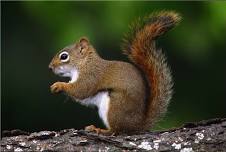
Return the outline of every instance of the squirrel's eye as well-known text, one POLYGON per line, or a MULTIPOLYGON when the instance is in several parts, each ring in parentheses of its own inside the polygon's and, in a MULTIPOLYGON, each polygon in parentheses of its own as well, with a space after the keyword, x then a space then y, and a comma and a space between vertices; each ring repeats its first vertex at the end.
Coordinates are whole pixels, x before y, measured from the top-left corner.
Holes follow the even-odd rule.
POLYGON ((69 56, 68 52, 64 52, 60 53, 59 57, 62 62, 67 62, 69 60, 69 56))
POLYGON ((67 59, 68 55, 66 54, 62 54, 61 56, 61 60, 63 60, 67 59))

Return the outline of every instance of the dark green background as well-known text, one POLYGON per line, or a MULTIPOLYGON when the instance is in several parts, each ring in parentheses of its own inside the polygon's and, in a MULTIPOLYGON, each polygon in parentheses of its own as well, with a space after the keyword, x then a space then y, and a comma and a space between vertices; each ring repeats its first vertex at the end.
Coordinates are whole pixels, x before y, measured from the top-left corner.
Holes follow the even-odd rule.
POLYGON ((120 46, 123 35, 128 29, 128 25, 139 16, 144 16, 151 12, 158 10, 176 10, 183 16, 183 20, 180 25, 159 39, 158 46, 162 48, 167 55, 169 64, 172 70, 175 83, 174 88, 175 92, 167 115, 160 123, 156 125, 156 129, 164 129, 180 125, 184 122, 226 116, 226 39, 226 2, 1 2, 2 11, 1 26, 1 63, 2 73, 1 86, 2 90, 1 95, 1 114, 2 130, 19 128, 20 129, 29 131, 50 130, 58 130, 64 128, 83 128, 85 125, 94 124, 98 126, 102 126, 95 109, 90 109, 82 106, 76 103, 62 95, 52 95, 49 90, 50 85, 54 82, 61 79, 48 70, 48 64, 55 53, 65 46, 74 42, 81 36, 87 36, 103 58, 113 60, 121 60, 128 61, 126 57, 120 52, 120 46))

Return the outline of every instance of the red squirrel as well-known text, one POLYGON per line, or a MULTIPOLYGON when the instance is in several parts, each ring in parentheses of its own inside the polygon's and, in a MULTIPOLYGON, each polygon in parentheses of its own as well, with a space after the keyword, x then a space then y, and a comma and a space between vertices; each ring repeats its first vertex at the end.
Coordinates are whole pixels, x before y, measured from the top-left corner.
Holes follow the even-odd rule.
POLYGON ((56 74, 65 77, 69 77, 72 79, 68 82, 56 82, 51 87, 51 92, 54 93, 64 92, 73 99, 83 105, 93 105, 97 106, 99 115, 107 129, 96 128, 94 125, 87 126, 84 130, 92 131, 103 134, 122 133, 130 133, 149 130, 155 123, 166 111, 172 95, 172 89, 173 83, 170 69, 166 62, 166 58, 161 49, 156 48, 155 40, 176 25, 177 25, 181 18, 176 12, 170 11, 160 11, 152 14, 139 20, 132 25, 130 31, 124 39, 123 48, 123 52, 127 55, 131 62, 113 61, 106 60, 100 57, 97 52, 88 39, 84 37, 74 44, 66 47, 56 54, 49 65, 49 68, 56 74))

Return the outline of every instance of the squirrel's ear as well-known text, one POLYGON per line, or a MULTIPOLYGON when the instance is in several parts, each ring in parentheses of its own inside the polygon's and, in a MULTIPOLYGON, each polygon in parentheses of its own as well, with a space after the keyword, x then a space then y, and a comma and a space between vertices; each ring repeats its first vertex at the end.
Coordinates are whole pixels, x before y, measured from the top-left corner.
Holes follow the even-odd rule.
POLYGON ((86 49, 88 49, 89 45, 89 40, 87 39, 89 38, 84 37, 80 38, 79 43, 80 47, 81 45, 81 50, 86 49))

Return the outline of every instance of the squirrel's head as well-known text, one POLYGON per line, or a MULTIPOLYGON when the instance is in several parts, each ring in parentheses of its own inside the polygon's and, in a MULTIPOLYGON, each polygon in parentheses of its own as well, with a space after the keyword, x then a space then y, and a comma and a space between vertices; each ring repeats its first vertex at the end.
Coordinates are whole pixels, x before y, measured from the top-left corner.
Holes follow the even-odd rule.
POLYGON ((50 64, 49 63, 49 68, 56 74, 65 77, 70 77, 71 79, 70 83, 71 82, 73 82, 77 80, 79 73, 80 70, 88 63, 91 58, 92 61, 93 57, 91 56, 95 56, 97 55, 95 50, 89 42, 89 41, 87 38, 83 37, 76 43, 66 47, 59 51, 53 58, 50 64))

